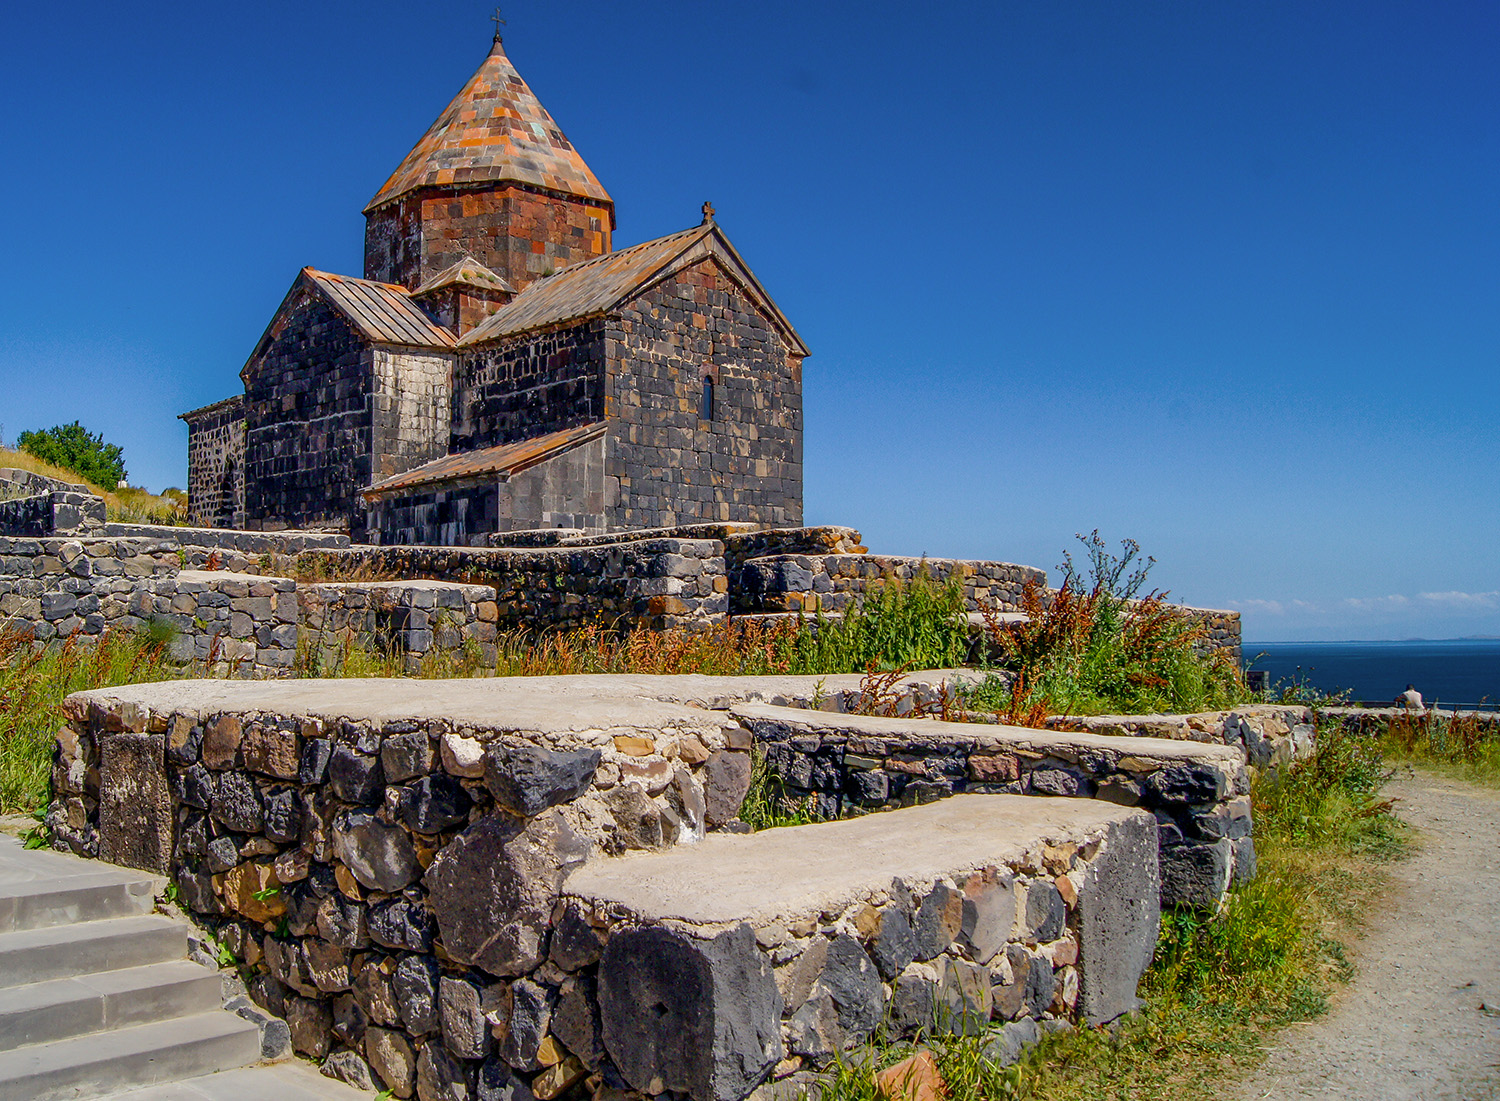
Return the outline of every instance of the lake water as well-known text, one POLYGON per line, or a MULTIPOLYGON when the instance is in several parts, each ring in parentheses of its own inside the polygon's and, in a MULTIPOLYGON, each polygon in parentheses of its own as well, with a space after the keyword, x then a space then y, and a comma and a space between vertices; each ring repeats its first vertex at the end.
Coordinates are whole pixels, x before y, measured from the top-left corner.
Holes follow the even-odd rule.
POLYGON ((1418 641, 1245 643, 1243 650, 1246 661, 1257 658, 1251 668, 1268 671, 1273 686, 1278 680, 1297 680, 1328 693, 1349 689, 1355 701, 1391 702, 1410 682, 1421 692, 1427 704, 1471 706, 1487 700, 1490 707, 1500 704, 1500 640, 1422 640, 1418 641))

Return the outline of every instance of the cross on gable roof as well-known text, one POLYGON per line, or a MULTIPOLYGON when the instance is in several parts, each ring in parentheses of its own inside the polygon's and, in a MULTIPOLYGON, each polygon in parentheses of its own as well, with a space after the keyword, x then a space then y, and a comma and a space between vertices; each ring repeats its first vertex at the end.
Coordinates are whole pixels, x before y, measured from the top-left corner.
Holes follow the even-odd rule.
POLYGON ((692 263, 713 255, 767 315, 795 354, 806 356, 809 350, 715 222, 709 221, 699 226, 566 267, 554 275, 539 280, 459 340, 462 347, 604 314, 624 303, 651 284, 692 263))

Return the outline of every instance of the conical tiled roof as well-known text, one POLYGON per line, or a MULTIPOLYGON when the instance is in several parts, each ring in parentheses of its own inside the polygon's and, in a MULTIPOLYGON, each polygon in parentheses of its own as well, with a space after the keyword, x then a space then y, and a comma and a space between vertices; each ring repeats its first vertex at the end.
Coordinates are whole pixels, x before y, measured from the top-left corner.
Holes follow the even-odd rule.
POLYGON ((497 38, 488 57, 365 208, 366 214, 415 188, 509 181, 612 204, 611 198, 512 65, 497 38))

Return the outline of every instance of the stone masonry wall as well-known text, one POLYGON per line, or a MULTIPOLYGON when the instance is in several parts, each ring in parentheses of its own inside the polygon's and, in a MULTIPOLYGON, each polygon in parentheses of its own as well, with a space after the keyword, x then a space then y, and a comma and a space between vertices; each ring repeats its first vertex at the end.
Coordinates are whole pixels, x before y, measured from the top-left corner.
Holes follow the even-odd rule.
POLYGON ((1089 716, 1080 717, 1060 716, 1047 719, 1047 726, 1057 729, 1076 729, 1104 735, 1123 735, 1192 741, 1230 746, 1241 750, 1248 764, 1258 769, 1278 768, 1312 752, 1316 734, 1313 712, 1307 707, 1268 704, 1247 706, 1225 711, 1181 715, 1089 716))
POLYGON ((410 290, 469 255, 507 280, 517 291, 565 266, 610 252, 613 214, 610 205, 544 193, 520 185, 500 186, 488 183, 473 189, 418 189, 366 215, 365 278, 403 285, 410 290))
POLYGON ((301 623, 308 633, 309 645, 335 651, 349 638, 402 654, 409 669, 415 670, 426 656, 435 652, 461 653, 468 647, 485 667, 493 669, 495 663, 498 610, 493 587, 425 581, 398 581, 394 582, 304 583, 296 589, 301 623))
POLYGON ((610 527, 657 527, 704 521, 755 521, 782 528, 802 523, 802 366, 768 318, 712 260, 705 260, 654 286, 629 303, 610 321, 611 359, 620 365, 608 380, 607 402, 614 444, 608 473, 617 502, 610 527), (701 418, 705 378, 713 382, 712 420, 701 418))
POLYGON ((230 528, 242 526, 245 521, 246 420, 243 396, 236 396, 180 417, 188 424, 188 513, 193 523, 211 527, 230 528))
POLYGON ((25 536, 41 536, 54 534, 87 535, 101 534, 105 526, 105 501, 79 486, 80 491, 51 490, 30 496, 0 499, 0 531, 25 536))
POLYGON ((533 548, 457 548, 400 546, 352 549, 344 552, 312 552, 302 557, 304 565, 336 575, 357 569, 371 569, 383 575, 482 584, 497 589, 500 629, 524 628, 534 630, 596 623, 659 627, 688 626, 721 620, 728 610, 727 580, 723 572, 723 545, 716 540, 654 539, 596 546, 533 548))
POLYGON ((108 694, 72 696, 54 778, 57 802, 49 819, 60 842, 77 852, 173 876, 185 907, 215 924, 223 940, 252 971, 251 997, 289 1023, 294 1047, 305 1056, 364 1062, 364 1072, 403 1098, 415 1094, 419 1077, 499 1075, 494 1087, 558 1064, 537 1050, 549 1032, 586 1059, 592 1008, 562 1002, 565 980, 597 963, 602 934, 582 911, 556 918, 562 877, 588 853, 661 848, 734 816, 749 777, 747 740, 735 744, 714 715, 677 717, 663 729, 629 726, 629 734, 598 730, 532 738, 459 720, 345 720, 318 713, 112 703, 108 694))
POLYGON ((938 586, 956 576, 963 587, 966 609, 973 613, 985 608, 1007 612, 1020 610, 1023 588, 1029 579, 1045 585, 1045 570, 1004 563, 860 554, 828 555, 781 554, 745 559, 732 579, 735 610, 745 612, 842 612, 891 583, 909 583, 924 572, 938 586))
POLYGON ((909 1037, 922 1029, 991 1035, 995 1060, 1009 1063, 1048 1021, 1106 1022, 1128 1010, 1157 934, 1156 826, 1150 815, 1097 803, 995 796, 992 808, 956 801, 904 811, 917 831, 981 830, 995 817, 1014 823, 1003 846, 978 853, 954 849, 923 871, 871 867, 869 889, 818 895, 796 887, 797 904, 766 917, 720 907, 701 895, 653 909, 635 889, 663 859, 719 875, 719 861, 769 845, 845 853, 871 828, 901 827, 888 815, 745 838, 727 837, 749 786, 751 732, 725 713, 625 698, 580 694, 560 684, 458 682, 444 707, 416 682, 384 682, 379 698, 358 682, 322 681, 317 692, 182 682, 79 693, 65 701, 48 822, 58 846, 171 877, 186 908, 210 925, 248 973, 252 999, 287 1022, 294 1047, 340 1077, 432 1101, 479 1096, 557 1098, 578 1083, 668 1100, 741 1101, 762 1082, 824 1065, 839 1051, 875 1035, 909 1037))
POLYGON ((568 328, 525 335, 503 342, 462 349, 455 375, 449 450, 455 453, 495 446, 605 419, 605 323, 595 320, 568 328))
POLYGON ((319 528, 357 532, 364 531, 364 504, 359 491, 371 484, 373 374, 369 350, 345 318, 318 294, 304 287, 263 353, 249 365, 245 382, 246 448, 246 514, 251 525, 262 528, 319 528))

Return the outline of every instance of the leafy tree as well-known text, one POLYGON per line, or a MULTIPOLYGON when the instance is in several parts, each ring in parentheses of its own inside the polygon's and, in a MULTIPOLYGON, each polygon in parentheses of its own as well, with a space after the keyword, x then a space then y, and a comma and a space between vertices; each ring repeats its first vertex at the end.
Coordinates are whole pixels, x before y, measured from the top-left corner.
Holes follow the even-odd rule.
POLYGON ((86 480, 106 490, 114 490, 127 474, 120 445, 105 443, 101 435, 91 434, 76 421, 70 424, 57 426, 43 430, 21 432, 16 442, 20 449, 42 460, 75 472, 86 480))

